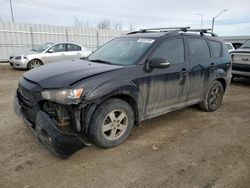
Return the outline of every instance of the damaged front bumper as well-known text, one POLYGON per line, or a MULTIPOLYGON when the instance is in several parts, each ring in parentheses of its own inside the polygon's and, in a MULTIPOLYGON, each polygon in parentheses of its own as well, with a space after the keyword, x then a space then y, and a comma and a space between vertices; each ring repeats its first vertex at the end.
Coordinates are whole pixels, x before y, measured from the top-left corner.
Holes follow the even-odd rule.
POLYGON ((76 133, 78 132, 72 133, 66 132, 58 128, 56 123, 55 120, 51 119, 49 115, 41 110, 36 111, 35 116, 35 123, 33 124, 28 120, 25 117, 23 113, 26 109, 23 105, 19 103, 18 97, 16 96, 14 100, 14 110, 17 115, 22 117, 22 118, 28 127, 30 127, 38 139, 40 141, 53 153, 57 156, 59 157, 66 158, 71 155, 78 150, 82 148, 90 145, 88 139, 84 137, 82 133, 76 133))

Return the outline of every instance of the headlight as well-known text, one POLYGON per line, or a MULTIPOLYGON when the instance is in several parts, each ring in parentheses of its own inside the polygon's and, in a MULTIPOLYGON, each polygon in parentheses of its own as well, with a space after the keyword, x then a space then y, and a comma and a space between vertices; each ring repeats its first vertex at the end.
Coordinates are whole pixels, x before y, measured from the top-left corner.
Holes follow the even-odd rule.
POLYGON ((22 56, 17 56, 16 55, 15 60, 21 60, 22 56))
POLYGON ((52 101, 63 104, 78 104, 80 101, 80 97, 83 91, 83 88, 80 88, 76 89, 54 89, 46 90, 42 92, 41 93, 42 97, 47 100, 52 101))

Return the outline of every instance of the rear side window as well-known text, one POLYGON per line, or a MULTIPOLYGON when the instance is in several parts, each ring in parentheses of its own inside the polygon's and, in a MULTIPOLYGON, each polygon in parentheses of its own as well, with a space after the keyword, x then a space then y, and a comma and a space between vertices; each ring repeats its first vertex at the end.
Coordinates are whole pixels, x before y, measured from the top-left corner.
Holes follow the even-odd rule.
POLYGON ((190 60, 193 61, 198 61, 204 59, 210 58, 210 51, 207 43, 205 39, 193 38, 188 38, 189 48, 190 56, 190 60))
POLYGON ((221 47, 222 49, 221 43, 216 41, 209 41, 210 45, 212 49, 213 55, 213 57, 217 57, 215 58, 220 57, 222 56, 222 52, 221 47))
POLYGON ((73 44, 67 44, 67 50, 70 51, 81 51, 81 47, 77 45, 73 44))
POLYGON ((156 57, 160 57, 168 59, 170 62, 170 63, 174 64, 183 63, 184 61, 184 46, 183 39, 169 39, 160 44, 160 45, 156 50, 153 55, 152 58, 156 57))

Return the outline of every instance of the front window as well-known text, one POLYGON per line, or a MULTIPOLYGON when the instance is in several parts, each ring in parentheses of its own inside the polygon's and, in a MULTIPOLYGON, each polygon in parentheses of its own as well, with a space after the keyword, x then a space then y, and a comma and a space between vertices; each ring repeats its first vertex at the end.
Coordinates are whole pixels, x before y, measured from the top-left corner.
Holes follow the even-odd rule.
POLYGON ((31 50, 38 52, 42 52, 53 45, 53 43, 44 43, 46 44, 42 44, 31 50))
POLYGON ((54 52, 65 52, 66 50, 65 44, 62 43, 60 44, 55 45, 48 50, 52 50, 54 52))
POLYGON ((135 63, 146 51, 151 46, 154 41, 154 39, 142 38, 118 38, 109 42, 100 48, 91 55, 90 55, 88 59, 89 61, 105 63, 111 64, 122 65, 129 65, 135 63))
POLYGON ((160 57, 165 58, 170 61, 171 64, 175 64, 184 63, 185 59, 184 52, 184 43, 183 39, 179 38, 174 38, 176 39, 172 39, 166 40, 158 47, 154 53, 151 58, 160 57))
POLYGON ((239 48, 250 48, 250 40, 248 40, 239 48))

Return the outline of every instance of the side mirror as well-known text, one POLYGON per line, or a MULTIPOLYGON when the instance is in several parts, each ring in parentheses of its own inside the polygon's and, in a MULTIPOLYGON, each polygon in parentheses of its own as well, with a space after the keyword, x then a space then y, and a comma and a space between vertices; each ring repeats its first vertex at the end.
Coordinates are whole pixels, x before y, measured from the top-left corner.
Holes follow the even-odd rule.
POLYGON ((148 62, 147 69, 150 68, 148 69, 152 69, 156 68, 161 69, 168 68, 170 65, 170 63, 166 58, 156 57, 154 58, 148 62))
POLYGON ((53 53, 55 51, 53 49, 49 49, 48 52, 49 53, 53 53))

